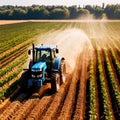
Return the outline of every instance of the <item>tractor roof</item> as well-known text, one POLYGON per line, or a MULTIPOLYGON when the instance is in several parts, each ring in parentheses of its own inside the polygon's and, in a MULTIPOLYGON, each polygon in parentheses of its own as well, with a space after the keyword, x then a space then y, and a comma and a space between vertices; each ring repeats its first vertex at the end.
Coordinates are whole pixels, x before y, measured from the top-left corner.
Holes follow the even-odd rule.
POLYGON ((43 45, 35 47, 37 50, 51 50, 56 48, 56 46, 52 45, 43 45))

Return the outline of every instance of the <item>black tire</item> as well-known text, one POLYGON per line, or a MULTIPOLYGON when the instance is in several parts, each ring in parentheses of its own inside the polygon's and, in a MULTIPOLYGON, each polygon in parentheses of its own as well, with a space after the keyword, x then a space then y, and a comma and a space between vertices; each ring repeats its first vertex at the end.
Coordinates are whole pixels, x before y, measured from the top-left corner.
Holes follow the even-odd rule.
POLYGON ((66 79, 66 65, 64 59, 61 61, 60 68, 60 74, 61 84, 64 83, 65 83, 66 79))
POLYGON ((20 79, 20 84, 21 90, 26 91, 28 88, 27 83, 28 85, 28 80, 30 77, 30 72, 31 71, 27 70, 23 72, 20 79))
POLYGON ((60 75, 57 73, 53 73, 52 77, 51 86, 52 92, 54 93, 58 91, 60 87, 61 82, 60 81, 60 75))

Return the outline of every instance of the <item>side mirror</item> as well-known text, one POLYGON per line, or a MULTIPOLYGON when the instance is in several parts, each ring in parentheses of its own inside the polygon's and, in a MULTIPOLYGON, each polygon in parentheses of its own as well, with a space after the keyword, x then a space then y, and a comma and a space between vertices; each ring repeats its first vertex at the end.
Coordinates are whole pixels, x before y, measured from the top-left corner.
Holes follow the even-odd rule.
POLYGON ((59 49, 56 48, 56 53, 59 53, 59 49))
POLYGON ((31 55, 31 50, 28 50, 28 55, 31 55))

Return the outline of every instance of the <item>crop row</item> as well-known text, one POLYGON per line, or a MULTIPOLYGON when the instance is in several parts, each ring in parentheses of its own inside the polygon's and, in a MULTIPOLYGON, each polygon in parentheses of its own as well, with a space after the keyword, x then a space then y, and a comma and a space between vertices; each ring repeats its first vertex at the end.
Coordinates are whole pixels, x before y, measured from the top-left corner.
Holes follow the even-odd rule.
POLYGON ((25 53, 26 52, 26 48, 27 47, 23 48, 20 50, 11 55, 4 59, 0 61, 1 64, 0 65, 1 70, 4 66, 5 69, 8 65, 10 63, 21 55, 25 53))
POLYGON ((14 81, 11 85, 9 85, 4 89, 1 91, 0 92, 0 99, 2 99, 4 97, 8 97, 13 91, 17 86, 18 82, 19 84, 20 78, 18 78, 18 79, 14 81))
POLYGON ((118 77, 119 81, 119 85, 120 83, 120 63, 117 57, 116 56, 116 55, 113 49, 111 48, 110 48, 112 59, 112 61, 115 67, 116 73, 118 77))
POLYGON ((1 87, 6 83, 8 82, 18 75, 22 70, 22 68, 19 68, 18 70, 14 72, 9 76, 6 78, 2 80, 0 80, 0 87, 1 87))
POLYGON ((56 23, 35 23, 30 22, 26 23, 20 23, 12 25, 9 25, 1 26, 0 31, 0 37, 1 35, 0 44, 0 53, 2 53, 7 50, 21 43, 34 36, 38 34, 45 33, 45 32, 50 30, 54 28, 54 27, 56 28, 60 28, 58 27, 62 24, 58 23, 60 24, 56 23), (9 28, 9 32, 8 30, 9 28))
POLYGON ((106 67, 107 74, 108 78, 109 87, 111 95, 112 100, 115 110, 114 112, 117 117, 119 118, 120 116, 119 117, 120 105, 120 93, 118 84, 116 79, 115 76, 114 72, 112 68, 110 60, 108 56, 108 54, 106 50, 104 50, 105 57, 106 67))
POLYGON ((1 77, 5 74, 10 71, 15 67, 27 59, 27 55, 25 54, 24 56, 20 57, 18 61, 12 63, 11 65, 7 66, 7 68, 3 70, 0 71, 0 75, 1 77))
POLYGON ((120 50, 118 44, 117 45, 115 41, 114 43, 112 39, 110 45, 108 44, 109 47, 107 48, 112 49, 112 52, 114 48, 117 52, 119 56, 120 54, 120 50))
MULTIPOLYGON (((22 73, 17 73, 15 74, 12 76, 10 76, 14 79, 8 78, 11 79, 7 81, 6 84, 5 84, 1 87, 0 88, 0 99, 5 98, 11 95, 13 90, 15 90, 16 87, 17 89, 17 84, 20 83, 20 82, 22 78, 21 77, 20 78, 21 74, 22 73), (16 74, 17 74, 17 75, 16 76, 16 74)), ((19 71, 20 72, 20 70, 22 71, 22 70, 21 68, 19 71)))
POLYGON ((16 49, 9 51, 7 52, 9 53, 7 53, 2 56, 1 54, 0 59, 0 60, 4 59, 18 51, 19 51, 23 48, 24 48, 29 45, 32 41, 30 41, 24 44, 19 47, 16 48, 16 49))
POLYGON ((101 114, 100 112, 101 119, 108 120, 112 120, 113 118, 110 104, 110 100, 108 95, 107 86, 105 81, 106 81, 104 70, 102 63, 101 55, 100 54, 98 50, 97 53, 97 58, 98 64, 97 62, 98 66, 98 69, 97 67, 98 71, 98 80, 97 80, 99 88, 98 87, 99 100, 101 100, 100 104, 101 106, 101 112, 100 110, 101 114))
POLYGON ((87 81, 87 102, 86 106, 87 104, 87 109, 86 118, 90 120, 96 120, 97 118, 97 101, 96 96, 95 81, 95 70, 94 72, 95 68, 94 63, 94 59, 92 59, 90 60, 89 71, 89 79, 87 81))
POLYGON ((6 69, 1 72, 1 75, 3 75, 7 73, 13 69, 14 67, 18 67, 12 72, 11 73, 9 76, 5 77, 3 77, 3 80, 1 76, 0 84, 1 91, 0 92, 0 99, 2 99, 5 95, 6 97, 6 93, 8 97, 9 92, 10 94, 12 89, 13 89, 13 86, 15 87, 14 83, 15 85, 17 81, 19 81, 20 78, 16 77, 22 72, 22 68, 21 64, 25 64, 24 63, 27 58, 27 55, 25 55, 20 58, 20 59, 9 66, 8 65, 7 69, 6 69), (12 88, 10 87, 11 85, 12 87, 12 88))

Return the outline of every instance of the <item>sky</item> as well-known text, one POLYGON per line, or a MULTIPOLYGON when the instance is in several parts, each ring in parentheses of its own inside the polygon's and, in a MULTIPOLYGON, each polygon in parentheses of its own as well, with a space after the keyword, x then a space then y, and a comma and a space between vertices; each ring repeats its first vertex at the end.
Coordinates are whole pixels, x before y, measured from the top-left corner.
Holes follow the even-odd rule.
POLYGON ((5 5, 10 5, 25 6, 30 6, 34 4, 41 5, 63 5, 67 6, 78 5, 79 7, 79 4, 82 8, 83 5, 89 5, 87 4, 92 5, 97 5, 102 6, 102 3, 109 4, 120 4, 120 0, 0 0, 0 6, 5 5))

